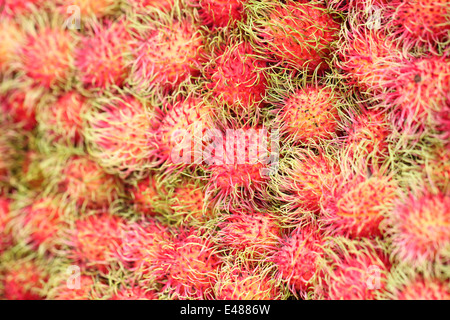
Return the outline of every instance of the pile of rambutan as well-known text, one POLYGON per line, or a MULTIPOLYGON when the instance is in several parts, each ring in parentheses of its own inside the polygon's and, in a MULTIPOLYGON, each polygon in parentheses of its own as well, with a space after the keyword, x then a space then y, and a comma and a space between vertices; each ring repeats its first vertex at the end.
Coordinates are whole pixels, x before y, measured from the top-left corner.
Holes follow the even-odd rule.
POLYGON ((13 300, 299 300, 450 299, 450 13, 448 0, 163 0, 5 0, 0 6, 0 299, 13 300))

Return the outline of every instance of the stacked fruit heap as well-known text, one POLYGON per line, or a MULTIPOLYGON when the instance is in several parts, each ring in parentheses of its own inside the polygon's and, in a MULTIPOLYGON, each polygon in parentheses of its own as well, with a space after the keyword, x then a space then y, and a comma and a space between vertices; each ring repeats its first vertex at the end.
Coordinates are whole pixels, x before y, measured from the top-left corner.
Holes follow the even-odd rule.
POLYGON ((311 1, 301 0, 5 0, 0 15, 0 298, 14 299, 450 299, 450 28, 449 3, 445 0, 347 0, 311 1), (268 140, 254 140, 251 132, 267 132, 268 140), (227 133, 248 134, 237 137, 227 133))

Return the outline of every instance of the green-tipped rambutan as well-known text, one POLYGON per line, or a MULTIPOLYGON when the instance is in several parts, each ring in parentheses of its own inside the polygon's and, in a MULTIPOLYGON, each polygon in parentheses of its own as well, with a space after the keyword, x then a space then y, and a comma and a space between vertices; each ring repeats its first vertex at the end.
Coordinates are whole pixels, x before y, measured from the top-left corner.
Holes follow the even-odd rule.
POLYGON ((338 38, 338 34, 340 27, 339 23, 334 20, 332 15, 323 4, 317 2, 295 1, 290 0, 283 3, 276 1, 271 1, 263 3, 257 2, 249 4, 248 8, 251 13, 252 10, 257 17, 252 17, 246 20, 251 21, 254 25, 250 31, 265 50, 264 51, 267 60, 275 63, 281 62, 295 69, 306 69, 313 72, 315 69, 324 70, 328 68, 327 61, 331 51, 330 45, 338 38), (261 13, 265 14, 261 17, 261 13))
MULTIPOLYGON (((62 280, 58 279, 58 284, 49 290, 48 297, 46 298, 53 300, 65 300, 69 301, 76 300, 95 300, 99 299, 103 296, 102 291, 105 287, 98 280, 91 276, 86 274, 82 273, 75 279, 70 279, 69 275, 66 273, 62 280)), ((61 272, 65 272, 65 270, 61 272)))
POLYGON ((5 197, 0 195, 0 255, 11 246, 13 241, 11 231, 9 225, 11 219, 10 212, 10 200, 5 197))
POLYGON ((99 19, 105 16, 110 15, 116 12, 119 6, 120 2, 119 0, 72 0, 68 2, 64 0, 53 0, 56 4, 59 11, 63 14, 70 16, 74 12, 68 9, 73 7, 71 6, 76 6, 82 18, 90 18, 99 19))
POLYGON ((110 300, 157 300, 158 298, 154 290, 149 290, 142 287, 136 286, 132 286, 130 287, 124 287, 120 289, 112 296, 110 300))
POLYGON ((245 19, 244 3, 248 0, 231 0, 227 1, 219 0, 199 0, 198 3, 201 18, 203 23, 211 27, 225 27, 229 25, 236 26, 236 22, 245 19))
POLYGON ((279 277, 287 282, 291 292, 295 295, 298 295, 303 298, 307 298, 310 291, 314 293, 314 288, 317 282, 317 278, 322 276, 321 271, 321 267, 318 262, 319 258, 323 257, 323 251, 324 241, 319 228, 317 226, 309 225, 304 226, 300 225, 287 236, 283 237, 279 244, 275 255, 273 261, 277 267, 279 277))
POLYGON ((139 10, 155 8, 166 11, 170 11, 171 9, 174 5, 174 0, 127 0, 127 1, 132 8, 139 10))
POLYGON ((27 131, 30 131, 34 129, 37 123, 36 118, 37 105, 39 98, 39 94, 38 92, 26 87, 22 87, 18 89, 13 89, 0 96, 0 110, 3 114, 4 119, 18 125, 21 128, 27 131))
POLYGON ((146 106, 143 102, 132 96, 124 95, 126 96, 116 96, 109 99, 96 101, 93 109, 85 115, 87 125, 84 131, 84 136, 88 146, 88 151, 98 162, 102 166, 109 172, 118 175, 124 179, 132 175, 140 176, 145 175, 145 171, 155 166, 155 155, 157 148, 153 132, 155 125, 152 106, 146 106))
POLYGON ((12 64, 16 61, 17 55, 26 38, 24 31, 22 30, 16 22, 11 19, 6 18, 2 18, 0 22, 0 32, 2 35, 2 40, 0 43, 0 74, 12 68, 12 64))
POLYGON ((27 15, 38 9, 42 8, 46 1, 47 0, 4 0, 2 3, 2 10, 0 13, 0 15, 4 15, 8 17, 14 17, 18 16, 27 15))
POLYGON ((150 175, 142 180, 137 181, 136 185, 129 186, 128 190, 131 196, 134 208, 136 212, 141 213, 145 215, 152 216, 169 213, 170 209, 168 202, 168 193, 164 184, 157 175, 150 175))
POLYGON ((392 240, 393 254, 398 260, 407 262, 414 266, 433 265, 434 262, 443 259, 449 259, 450 255, 450 195, 441 193, 434 193, 424 190, 419 190, 417 193, 405 195, 397 205, 390 215, 390 228, 389 233, 392 240))

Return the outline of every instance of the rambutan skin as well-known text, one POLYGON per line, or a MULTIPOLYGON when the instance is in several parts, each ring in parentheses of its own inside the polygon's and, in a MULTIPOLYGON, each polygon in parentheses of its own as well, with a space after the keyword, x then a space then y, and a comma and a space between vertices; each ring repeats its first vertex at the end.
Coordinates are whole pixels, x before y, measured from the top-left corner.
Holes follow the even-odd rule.
POLYGON ((283 5, 278 5, 272 8, 266 22, 259 32, 264 41, 263 43, 266 47, 266 53, 273 56, 273 61, 281 61, 294 68, 301 68, 313 71, 317 68, 325 71, 328 67, 326 63, 331 51, 330 46, 333 41, 337 40, 340 26, 322 4, 314 3, 288 1, 283 5))
POLYGON ((2 18, 0 25, 0 32, 3 37, 2 41, 0 44, 0 72, 8 71, 6 70, 13 68, 12 64, 16 61, 17 55, 23 43, 26 39, 25 33, 13 20, 5 18, 5 19, 2 18))
POLYGON ((10 212, 10 200, 5 197, 1 196, 0 197, 0 250, 0 254, 1 254, 11 246, 12 242, 12 236, 10 230, 8 230, 8 226, 10 219, 11 221, 10 212))
POLYGON ((450 198, 448 194, 438 193, 435 194, 427 191, 423 191, 416 194, 409 194, 399 201, 393 211, 389 218, 391 227, 389 231, 393 244, 393 253, 400 261, 406 261, 415 266, 420 266, 424 264, 430 265, 437 259, 448 258, 448 254, 450 247, 450 198))
POLYGON ((235 25, 237 21, 240 21, 245 18, 244 4, 247 0, 232 0, 228 1, 218 0, 199 0, 200 16, 205 24, 209 26, 216 27, 225 27, 228 25, 235 25))
POLYGON ((429 278, 425 279, 419 276, 415 279, 414 279, 409 283, 398 289, 395 295, 395 299, 400 300, 450 300, 450 289, 448 281, 441 281, 438 279, 429 278))
POLYGON ((126 288, 122 288, 115 293, 113 296, 110 300, 158 300, 157 296, 154 291, 150 290, 145 290, 145 289, 138 286, 132 286, 134 287, 126 288))
POLYGON ((20 88, 20 89, 8 91, 5 95, 0 96, 0 109, 4 114, 4 119, 11 122, 16 124, 23 129, 27 131, 32 131, 36 127, 37 123, 36 117, 37 109, 37 100, 28 95, 27 92, 30 88, 20 88))
POLYGON ((61 86, 66 84, 73 74, 74 54, 74 39, 71 34, 67 31, 49 28, 44 28, 28 36, 26 41, 22 47, 19 54, 21 65, 27 76, 37 84, 49 89, 55 86, 61 86))

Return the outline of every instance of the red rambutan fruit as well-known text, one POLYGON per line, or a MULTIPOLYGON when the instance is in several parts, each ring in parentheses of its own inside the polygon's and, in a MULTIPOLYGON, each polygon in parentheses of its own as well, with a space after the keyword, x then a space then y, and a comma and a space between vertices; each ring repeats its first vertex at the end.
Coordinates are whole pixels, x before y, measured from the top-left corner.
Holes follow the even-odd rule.
POLYGON ((2 18, 0 22, 0 34, 2 34, 2 40, 0 43, 0 72, 13 68, 12 64, 16 61, 17 55, 26 38, 25 34, 17 24, 11 19, 6 18, 2 18))
POLYGON ((134 8, 136 9, 155 8, 166 11, 168 11, 172 8, 174 4, 174 0, 127 0, 130 5, 134 8))
POLYGON ((320 290, 323 297, 330 300, 377 300, 386 290, 386 283, 387 275, 390 270, 390 264, 382 246, 368 241, 356 241, 343 238, 334 238, 329 241, 331 241, 331 246, 327 247, 325 256, 327 260, 326 266, 324 271, 323 284, 320 290))
POLYGON ((200 164, 203 159, 201 158, 203 145, 202 139, 205 131, 213 127, 214 109, 209 105, 196 98, 187 98, 189 99, 179 101, 167 107, 168 111, 162 120, 161 124, 156 133, 159 144, 159 156, 166 161, 167 164, 183 164, 187 165, 194 164, 200 164))
POLYGON ((392 240, 393 250, 393 254, 398 259, 409 263, 414 266, 420 266, 424 264, 432 265, 436 260, 444 258, 449 260, 450 254, 450 195, 439 193, 434 194, 428 191, 424 191, 407 195, 399 202, 390 215, 390 228, 389 233, 392 240))
POLYGON ((443 193, 450 192, 450 146, 435 146, 430 154, 430 158, 426 160, 424 167, 423 165, 424 178, 428 180, 432 186, 437 186, 443 193))
POLYGON ((245 19, 244 4, 247 0, 231 0, 227 1, 219 0, 199 0, 198 3, 200 11, 200 16, 204 24, 214 27, 225 27, 229 25, 236 25, 236 22, 245 19))
POLYGON ((271 182, 272 188, 276 193, 276 198, 282 201, 287 202, 295 208, 299 208, 306 211, 318 213, 320 209, 324 196, 332 189, 335 176, 339 175, 340 170, 337 164, 330 158, 324 154, 317 155, 310 151, 303 151, 295 152, 293 158, 287 158, 280 164, 280 174, 275 177, 271 182))
POLYGON ((82 39, 75 53, 75 65, 78 70, 81 80, 86 87, 105 89, 111 86, 122 86, 129 73, 128 63, 126 60, 126 55, 131 53, 132 47, 131 43, 132 39, 130 34, 126 31, 124 21, 119 21, 105 26, 97 25, 93 27, 92 34, 82 39))
POLYGON ((324 226, 325 232, 332 235, 338 235, 350 238, 369 237, 383 236, 384 232, 384 228, 380 225, 388 213, 392 209, 396 196, 397 188, 391 177, 384 176, 380 174, 375 174, 369 177, 362 175, 347 175, 343 174, 338 176, 334 184, 334 187, 327 196, 323 204, 323 208, 320 219, 324 226))
POLYGON ((158 298, 155 291, 153 290, 147 290, 141 287, 137 286, 134 286, 130 287, 125 287, 118 290, 113 296, 110 300, 158 300, 158 298))
POLYGON ((314 291, 314 287, 316 282, 317 277, 321 277, 321 268, 317 260, 323 256, 323 248, 324 242, 319 229, 316 226, 308 225, 298 227, 287 236, 282 238, 280 242, 273 260, 278 270, 279 277, 287 282, 292 293, 298 294, 303 298, 307 298, 310 291, 314 291))
POLYGON ((25 15, 30 13, 34 10, 39 9, 44 4, 46 0, 3 0, 1 6, 2 12, 1 10, 0 15, 5 15, 9 17, 15 17, 21 15, 25 15))
POLYGON ((169 91, 192 76, 197 76, 201 68, 203 37, 198 28, 186 18, 179 21, 167 18, 170 20, 156 24, 150 20, 147 32, 141 37, 136 46, 132 68, 131 81, 137 90, 146 92, 149 88, 160 87, 169 91))
POLYGON ((130 185, 128 189, 132 200, 135 211, 143 214, 149 216, 154 216, 160 214, 165 214, 171 211, 168 204, 168 194, 166 188, 156 175, 149 175, 149 176, 139 181, 133 186, 130 185))
POLYGON ((0 195, 0 254, 1 254, 11 246, 12 242, 12 236, 8 226, 10 219, 11 221, 10 212, 10 200, 0 195))
POLYGON ((298 141, 306 143, 312 141, 317 142, 321 139, 331 139, 335 134, 338 124, 339 119, 337 106, 338 102, 338 95, 330 87, 320 86, 307 86, 297 90, 291 95, 287 97, 282 106, 277 111, 278 121, 283 132, 284 132, 296 142, 298 141))
POLYGON ((100 271, 103 274, 107 274, 109 270, 113 267, 117 250, 122 244, 122 229, 126 222, 122 218, 103 213, 101 214, 93 215, 83 218, 78 219, 75 223, 75 229, 71 231, 70 241, 71 249, 68 256, 84 267, 100 271))
POLYGON ((108 172, 116 174, 123 178, 125 178, 133 174, 138 176, 145 173, 146 170, 155 166, 155 156, 157 148, 154 138, 153 131, 155 127, 152 110, 147 110, 147 106, 143 104, 140 100, 131 96, 117 96, 104 101, 97 101, 94 108, 85 115, 87 125, 84 131, 84 136, 87 143, 89 152, 108 172))
POLYGON ((65 14, 69 15, 73 14, 73 11, 69 10, 73 6, 77 7, 82 18, 87 17, 94 17, 98 19, 108 15, 112 14, 119 8, 120 0, 72 0, 68 3, 67 1, 63 0, 54 0, 59 10, 65 14))
POLYGON ((394 28, 394 33, 396 37, 402 39, 406 46, 413 47, 425 45, 430 49, 434 49, 438 45, 448 43, 450 30, 448 3, 446 0, 395 0, 390 3, 392 7, 392 11, 389 17, 394 28))
POLYGON ((29 88, 22 88, 19 90, 12 90, 8 92, 4 95, 0 97, 0 110, 5 116, 6 121, 10 121, 16 124, 20 127, 25 130, 30 131, 34 129, 37 123, 36 118, 37 100, 33 94, 29 94, 29 88))
POLYGON ((28 77, 33 80, 36 84, 49 89, 53 87, 67 84, 72 74, 74 59, 74 49, 75 41, 71 34, 67 31, 48 27, 37 31, 33 34, 30 34, 21 49, 19 55, 22 68, 28 77))
POLYGON ((205 67, 204 72, 209 82, 207 86, 216 100, 217 98, 220 105, 225 104, 233 108, 238 115, 243 108, 244 113, 251 111, 259 106, 262 102, 265 95, 267 84, 267 76, 264 70, 265 63, 254 56, 255 54, 250 44, 246 42, 232 43, 222 46, 209 64, 205 67))
POLYGON ((40 129, 49 141, 66 143, 69 145, 81 145, 83 141, 83 136, 82 132, 83 128, 83 123, 82 116, 88 109, 88 104, 86 100, 82 95, 75 91, 70 91, 62 95, 53 103, 41 109, 38 115, 40 125, 40 129))
POLYGON ((420 130, 424 130, 426 126, 431 124, 433 119, 429 116, 449 108, 450 102, 450 59, 445 57, 429 56, 430 57, 417 58, 410 61, 404 60, 400 66, 389 76, 388 86, 395 91, 387 96, 387 102, 395 107, 394 113, 396 116, 397 127, 403 132, 407 131, 408 127, 413 126, 420 130))
POLYGON ((402 287, 397 289, 395 295, 394 299, 399 300, 450 300, 450 285, 449 281, 442 281, 436 278, 423 278, 422 276, 418 276, 414 279, 410 279, 409 283, 406 284, 402 287))
POLYGON ((13 260, 5 262, 0 266, 0 281, 4 291, 0 295, 7 300, 41 300, 45 299, 45 294, 43 290, 45 284, 48 280, 48 275, 45 269, 32 260, 18 259, 20 260, 13 259, 13 260))
POLYGON ((337 53, 339 57, 337 61, 337 67, 345 71, 342 75, 347 81, 347 83, 359 88, 361 92, 367 92, 371 94, 376 94, 385 90, 387 77, 397 66, 397 64, 401 57, 401 52, 396 48, 396 44, 380 30, 370 30, 350 25, 349 29, 341 33, 341 38, 337 45, 338 49, 337 53))
POLYGON ((122 194, 123 187, 121 181, 114 176, 106 173, 96 162, 85 156, 74 156, 67 161, 67 163, 63 169, 59 184, 59 191, 67 194, 69 198, 77 203, 80 207, 95 208, 107 208, 122 194))
POLYGON ((192 230, 182 230, 175 239, 162 247, 158 255, 153 272, 156 276, 157 281, 161 281, 164 285, 161 292, 166 292, 169 296, 181 299, 209 299, 213 298, 213 288, 215 284, 217 271, 220 268, 221 262, 220 256, 216 253, 213 243, 205 236, 198 235, 193 228, 192 230))
POLYGON ((249 212, 242 210, 238 211, 234 211, 229 215, 224 215, 218 224, 217 241, 222 248, 230 251, 232 255, 243 253, 253 258, 264 258, 274 253, 281 236, 281 227, 277 224, 277 220, 267 214, 260 212, 249 212))
POLYGON ((49 291, 49 297, 52 300, 64 300, 68 301, 77 300, 92 300, 99 299, 102 295, 98 291, 100 284, 92 277, 88 275, 82 274, 77 278, 75 283, 70 282, 70 286, 67 278, 66 281, 60 281, 60 283, 49 291))
MULTIPOLYGON (((280 4, 277 0, 276 4, 269 4, 269 15, 259 22, 260 18, 256 20, 256 28, 253 32, 263 39, 263 45, 266 49, 266 54, 273 57, 268 59, 275 61, 281 61, 291 67, 298 69, 306 69, 313 72, 317 67, 320 71, 328 68, 326 61, 330 54, 330 47, 331 43, 337 40, 340 27, 339 23, 335 21, 331 15, 323 4, 289 0, 284 4, 280 4)), ((260 12, 260 5, 257 11, 260 12)))
POLYGON ((280 287, 274 277, 266 270, 260 266, 250 266, 248 262, 243 259, 238 258, 234 263, 224 264, 218 273, 218 279, 214 288, 215 296, 217 300, 277 300, 282 298, 282 292, 280 287))

